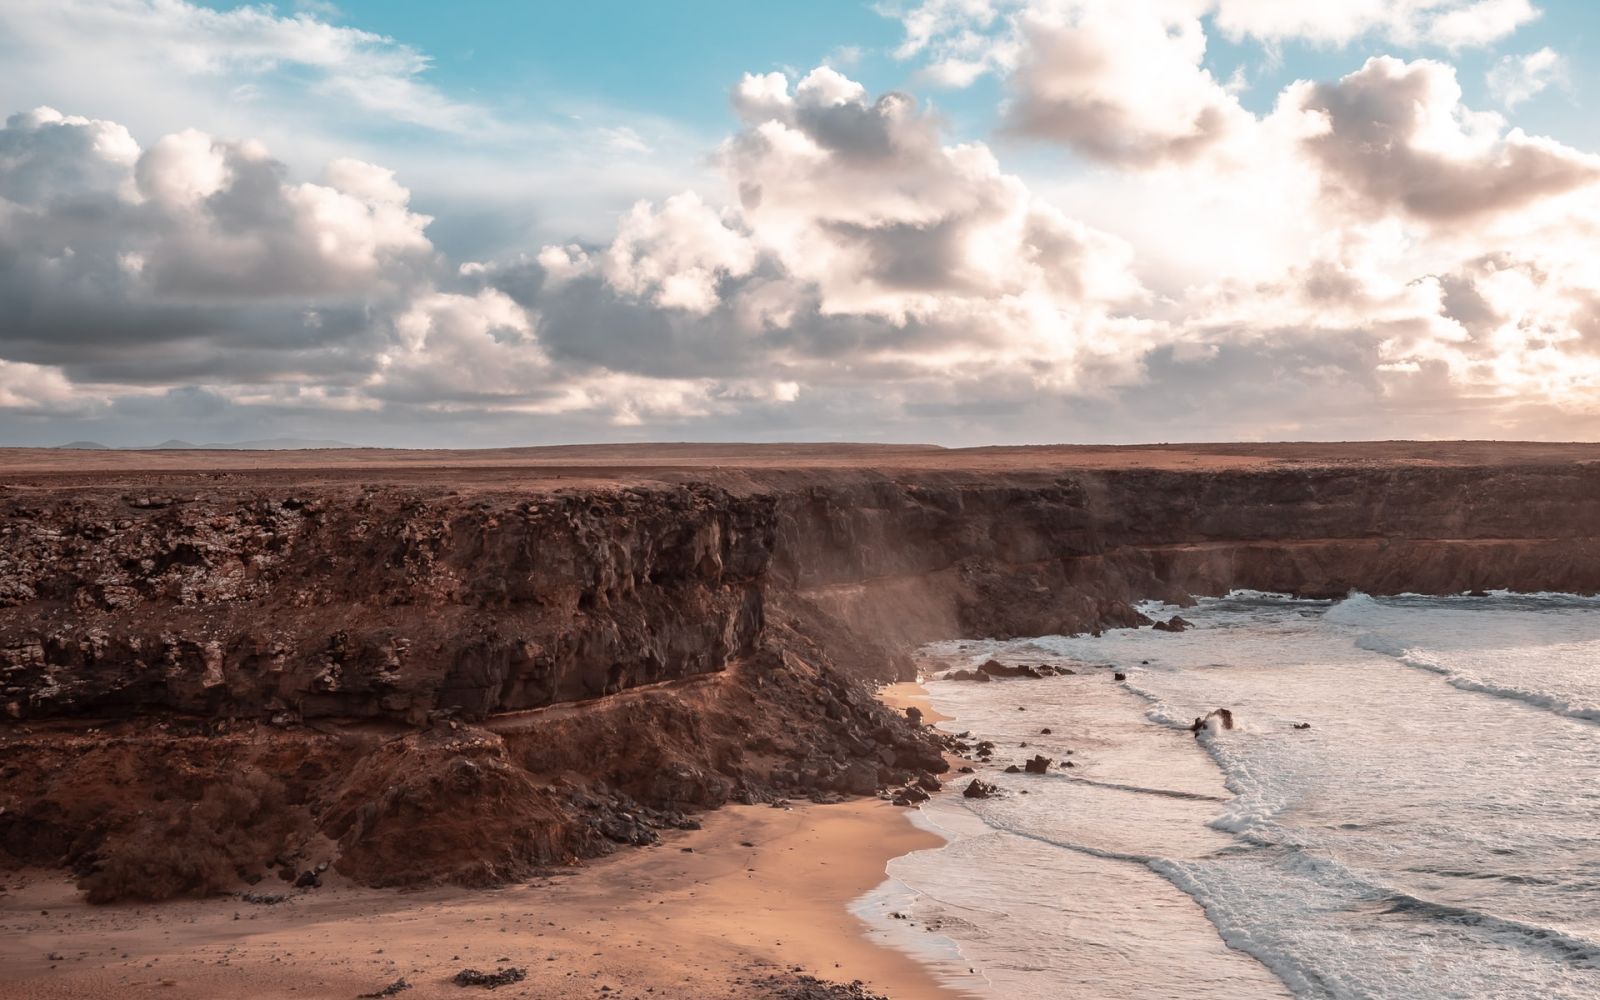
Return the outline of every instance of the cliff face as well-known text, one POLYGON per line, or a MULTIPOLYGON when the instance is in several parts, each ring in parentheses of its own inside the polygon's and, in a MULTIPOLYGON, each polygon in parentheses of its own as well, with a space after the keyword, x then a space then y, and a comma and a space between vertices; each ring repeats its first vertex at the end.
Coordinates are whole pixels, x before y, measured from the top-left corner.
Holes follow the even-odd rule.
POLYGON ((1349 591, 1600 590, 1600 464, 1306 464, 1276 462, 1224 468, 771 469, 664 476, 632 486, 362 485, 336 477, 244 480, 195 474, 10 488, 0 493, 0 658, 1 844, 17 860, 76 865, 98 898, 212 889, 270 859, 290 864, 321 836, 342 870, 371 884, 514 878, 529 867, 644 841, 694 809, 790 794, 861 793, 943 767, 931 738, 878 710, 861 682, 909 675, 911 647, 936 638, 1069 632, 1138 624, 1132 603, 1253 588, 1328 597, 1349 591), (138 856, 137 845, 175 839, 191 848, 163 860, 138 856))
POLYGON ((213 490, 170 496, 92 494, 0 503, 0 649, 6 706, 13 716, 36 718, 75 713, 118 715, 161 709, 221 717, 380 717, 419 724, 438 708, 456 707, 473 716, 603 696, 629 687, 713 672, 752 652, 763 628, 761 591, 775 536, 771 507, 701 488, 474 499, 388 490, 329 491, 306 495, 213 490))
POLYGON ((299 491, 192 489, 173 496, 86 491, 0 500, 0 679, 6 711, 15 719, 175 710, 212 717, 375 718, 418 724, 443 707, 475 717, 588 699, 635 687, 712 673, 757 650, 769 608, 780 608, 828 631, 831 618, 877 649, 865 675, 884 677, 907 644, 953 636, 1041 634, 1132 624, 1131 602, 1252 588, 1315 595, 1485 589, 1600 590, 1600 465, 1540 468, 1308 468, 1191 473, 1151 470, 1044 475, 820 475, 733 491, 706 484, 578 491, 534 496, 350 487, 299 491))

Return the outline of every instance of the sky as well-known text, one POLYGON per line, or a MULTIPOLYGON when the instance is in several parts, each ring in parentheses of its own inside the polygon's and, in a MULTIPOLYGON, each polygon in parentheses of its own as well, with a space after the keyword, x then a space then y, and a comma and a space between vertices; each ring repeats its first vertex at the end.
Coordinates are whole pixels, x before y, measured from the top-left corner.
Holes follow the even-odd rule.
POLYGON ((1419 438, 1596 439, 1600 423, 1600 5, 1576 0, 857 0, 522 3, 353 0, 247 5, 221 0, 4 0, 0 23, 0 445, 328 438, 360 445, 462 447, 597 441, 766 440, 920 441, 946 444, 1419 438))

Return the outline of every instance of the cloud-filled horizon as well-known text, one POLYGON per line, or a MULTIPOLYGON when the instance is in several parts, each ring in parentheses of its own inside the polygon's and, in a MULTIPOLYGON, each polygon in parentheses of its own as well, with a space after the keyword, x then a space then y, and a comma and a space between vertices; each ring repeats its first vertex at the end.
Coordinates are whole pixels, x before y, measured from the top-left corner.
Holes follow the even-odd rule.
POLYGON ((428 51, 429 5, 303 4, 288 8, 172 0, 18 0, 0 8, 0 118, 0 444, 311 438, 377 445, 468 446, 628 440, 883 440, 950 444, 1446 437, 1590 440, 1600 434, 1600 146, 1588 126, 1584 30, 1600 23, 1578 0, 1334 0, 1313 6, 1264 0, 929 0, 826 3, 788 34, 774 9, 759 33, 717 31, 724 4, 682 5, 669 24, 607 28, 608 9, 497 26, 487 10, 428 51), (697 83, 700 67, 742 64, 723 84, 697 83), (580 38, 591 73, 569 73, 580 38))

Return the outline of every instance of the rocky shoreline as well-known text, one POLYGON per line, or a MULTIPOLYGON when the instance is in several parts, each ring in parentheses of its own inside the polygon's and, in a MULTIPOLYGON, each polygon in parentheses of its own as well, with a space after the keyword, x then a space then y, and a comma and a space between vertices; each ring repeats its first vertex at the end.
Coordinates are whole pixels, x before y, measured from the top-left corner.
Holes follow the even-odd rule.
POLYGON ((873 685, 911 676, 910 649, 932 639, 1078 632, 1146 624, 1132 604, 1251 588, 1315 595, 1485 589, 1600 591, 1600 462, 1583 450, 1554 461, 1546 449, 1464 461, 1364 460, 1360 445, 1312 460, 1285 445, 1233 455, 1200 449, 1156 458, 1133 448, 1110 466, 1099 450, 1035 449, 842 457, 829 467, 760 455, 703 466, 560 467, 389 469, 208 469, 202 453, 180 470, 0 471, 0 855, 12 864, 68 867, 93 900, 148 899, 296 882, 322 864, 363 886, 502 885, 541 869, 652 842, 722 804, 887 794, 913 804, 946 769, 937 737, 874 700, 873 685))

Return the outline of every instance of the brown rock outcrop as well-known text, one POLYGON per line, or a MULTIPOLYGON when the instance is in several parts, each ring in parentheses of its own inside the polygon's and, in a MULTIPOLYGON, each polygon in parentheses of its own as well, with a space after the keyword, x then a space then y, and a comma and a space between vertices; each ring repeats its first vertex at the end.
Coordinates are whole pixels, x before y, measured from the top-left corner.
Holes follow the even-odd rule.
POLYGON ((1323 446, 1314 462, 1266 446, 1218 459, 1216 449, 1109 460, 1097 450, 946 453, 925 449, 829 467, 780 459, 669 467, 405 470, 0 472, 0 720, 0 844, 13 860, 76 865, 97 898, 211 891, 235 875, 331 840, 341 872, 374 885, 446 880, 480 885, 650 838, 698 809, 793 794, 869 793, 944 767, 936 737, 875 704, 867 683, 912 675, 909 649, 929 639, 1033 635, 1148 624, 1133 604, 1252 588, 1327 598, 1350 591, 1600 590, 1600 454, 1537 447, 1488 460, 1464 445, 1448 461, 1397 456, 1369 462, 1357 446, 1323 446), (157 857, 145 846, 159 837, 185 846, 157 857))

